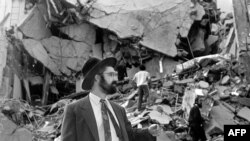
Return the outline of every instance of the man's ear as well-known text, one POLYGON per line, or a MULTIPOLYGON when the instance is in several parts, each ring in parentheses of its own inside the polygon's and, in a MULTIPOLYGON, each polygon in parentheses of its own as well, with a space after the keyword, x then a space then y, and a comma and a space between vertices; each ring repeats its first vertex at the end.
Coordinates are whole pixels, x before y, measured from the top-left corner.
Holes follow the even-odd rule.
POLYGON ((95 81, 98 81, 99 83, 100 79, 100 76, 99 75, 95 75, 94 79, 95 77, 95 81))

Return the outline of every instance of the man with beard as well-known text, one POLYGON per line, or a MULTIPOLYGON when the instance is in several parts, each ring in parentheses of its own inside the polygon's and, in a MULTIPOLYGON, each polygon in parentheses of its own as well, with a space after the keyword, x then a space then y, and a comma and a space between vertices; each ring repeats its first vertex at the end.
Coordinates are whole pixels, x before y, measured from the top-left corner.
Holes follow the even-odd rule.
POLYGON ((189 121, 189 124, 190 134, 193 139, 193 141, 206 141, 206 137, 203 124, 204 124, 205 121, 201 115, 200 108, 202 108, 202 99, 199 97, 197 97, 195 103, 195 105, 191 108, 188 121, 189 121))
POLYGON ((156 140, 154 136, 158 135, 160 131, 158 125, 152 125, 145 129, 133 129, 130 123, 127 118, 125 110, 120 106, 113 102, 108 100, 105 96, 115 94, 116 92, 117 73, 114 69, 116 62, 116 58, 107 58, 102 61, 96 58, 90 58, 85 64, 82 70, 85 75, 83 80, 82 87, 85 90, 90 91, 88 96, 73 103, 67 106, 64 113, 65 113, 62 125, 61 141, 84 141, 82 140, 91 141, 151 141, 156 140))

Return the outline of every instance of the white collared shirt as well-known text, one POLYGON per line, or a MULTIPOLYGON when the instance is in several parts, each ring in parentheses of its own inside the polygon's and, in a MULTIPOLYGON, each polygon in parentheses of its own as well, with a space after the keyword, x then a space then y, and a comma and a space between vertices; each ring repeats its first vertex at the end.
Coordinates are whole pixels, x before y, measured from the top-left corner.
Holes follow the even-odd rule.
MULTIPOLYGON (((101 98, 97 96, 92 93, 90 93, 89 96, 90 102, 95 116, 97 127, 98 132, 99 136, 99 141, 105 141, 104 130, 102 117, 101 106, 101 101, 100 103, 101 98)), ((114 127, 112 121, 109 116, 110 129, 111 133, 112 141, 119 141, 119 138, 118 138, 114 127)), ((119 127, 119 123, 116 116, 110 103, 106 98, 105 100, 107 105, 109 109, 113 115, 119 127)))

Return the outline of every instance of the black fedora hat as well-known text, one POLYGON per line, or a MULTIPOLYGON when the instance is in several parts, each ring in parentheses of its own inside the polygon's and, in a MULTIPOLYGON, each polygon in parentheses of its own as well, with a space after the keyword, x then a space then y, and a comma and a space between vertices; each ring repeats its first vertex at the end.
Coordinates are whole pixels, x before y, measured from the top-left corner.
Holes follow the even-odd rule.
POLYGON ((91 89, 92 87, 95 75, 97 74, 100 68, 107 66, 115 67, 117 62, 116 58, 111 57, 101 60, 97 58, 93 57, 89 59, 84 65, 82 69, 82 73, 84 77, 84 79, 82 83, 82 88, 83 90, 87 90, 87 91, 91 89))

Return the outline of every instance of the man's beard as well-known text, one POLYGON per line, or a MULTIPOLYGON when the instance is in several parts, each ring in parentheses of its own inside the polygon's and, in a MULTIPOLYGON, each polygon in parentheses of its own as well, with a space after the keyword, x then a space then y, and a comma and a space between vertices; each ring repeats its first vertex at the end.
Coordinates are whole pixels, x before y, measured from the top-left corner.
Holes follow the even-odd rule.
POLYGON ((105 81, 104 76, 101 76, 100 82, 99 85, 102 89, 103 93, 108 94, 106 95, 111 95, 115 93, 116 93, 116 81, 114 81, 110 84, 108 84, 106 80, 105 81))

